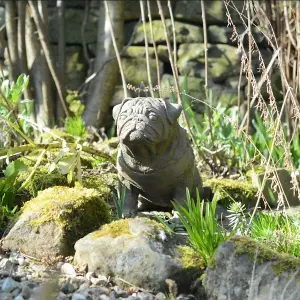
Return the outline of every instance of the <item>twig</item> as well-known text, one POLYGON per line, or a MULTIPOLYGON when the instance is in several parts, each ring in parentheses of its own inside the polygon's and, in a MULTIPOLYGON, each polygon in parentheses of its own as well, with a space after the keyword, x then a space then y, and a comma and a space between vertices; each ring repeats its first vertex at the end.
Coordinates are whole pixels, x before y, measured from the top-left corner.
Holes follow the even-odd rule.
POLYGON ((114 33, 113 28, 112 22, 110 14, 109 6, 108 5, 107 0, 105 0, 104 3, 107 16, 109 21, 110 29, 112 40, 116 55, 119 66, 120 71, 122 80, 123 87, 124 93, 124 97, 127 98, 127 92, 126 81, 123 69, 119 52, 116 42, 114 33))
POLYGON ((38 33, 40 40, 45 56, 50 71, 56 86, 59 97, 60 100, 65 113, 68 118, 70 115, 69 111, 64 98, 63 95, 63 89, 60 82, 58 73, 55 67, 55 65, 52 56, 51 50, 49 46, 49 42, 44 22, 42 20, 39 12, 34 1, 30 0, 28 2, 30 6, 33 16, 38 32, 38 33))
POLYGON ((146 29, 145 11, 144 8, 144 0, 140 0, 141 18, 142 16, 143 27, 145 43, 146 61, 147 70, 149 89, 150 89, 151 97, 153 97, 154 96, 153 91, 152 84, 150 67, 149 54, 148 43, 148 39, 146 29))
POLYGON ((248 27, 248 48, 249 46, 248 53, 249 57, 248 58, 248 75, 247 73, 248 80, 247 107, 247 125, 246 130, 249 135, 250 125, 250 111, 251 105, 250 107, 251 95, 251 90, 252 68, 252 39, 251 28, 250 9, 250 1, 248 0, 247 3, 247 7, 248 27))
POLYGON ((156 65, 157 75, 158 83, 158 87, 159 97, 162 98, 162 93, 160 88, 161 86, 160 73, 159 62, 157 50, 156 43, 154 36, 153 29, 152 18, 151 13, 150 2, 151 1, 147 0, 148 18, 149 19, 150 31, 152 41, 155 55, 156 65))
POLYGON ((176 74, 177 78, 179 76, 178 72, 177 63, 177 53, 176 36, 176 29, 174 19, 171 3, 171 2, 172 1, 168 0, 168 7, 170 15, 171 22, 172 26, 173 38, 173 53, 174 59, 173 57, 175 72, 176 70, 176 74))
POLYGON ((89 66, 90 64, 90 58, 88 54, 86 41, 85 38, 85 30, 87 23, 89 12, 89 4, 90 0, 85 0, 84 17, 82 23, 81 31, 81 35, 83 50, 84 57, 89 66))
MULTIPOLYGON (((19 153, 23 153, 29 151, 43 149, 49 150, 52 149, 58 149, 63 147, 63 142, 55 142, 57 143, 43 144, 29 144, 18 146, 13 148, 5 149, 0 149, 0 159, 6 158, 7 154, 12 155, 19 153)), ((103 152, 90 147, 91 146, 82 146, 82 151, 96 156, 101 157, 113 163, 115 162, 115 159, 109 155, 103 152)), ((65 143, 68 148, 76 149, 77 145, 76 143, 65 143)))

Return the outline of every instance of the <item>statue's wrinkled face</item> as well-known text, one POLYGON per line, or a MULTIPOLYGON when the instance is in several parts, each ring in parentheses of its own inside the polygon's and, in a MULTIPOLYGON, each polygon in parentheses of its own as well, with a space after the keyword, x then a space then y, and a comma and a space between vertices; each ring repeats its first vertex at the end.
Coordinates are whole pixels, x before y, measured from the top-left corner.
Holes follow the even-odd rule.
POLYGON ((172 126, 179 116, 182 109, 180 105, 174 104, 159 98, 154 98, 141 97, 137 98, 132 98, 126 99, 120 104, 114 107, 113 112, 113 116, 117 124, 117 133, 121 142, 128 145, 135 143, 157 144, 167 139, 172 129, 172 126))

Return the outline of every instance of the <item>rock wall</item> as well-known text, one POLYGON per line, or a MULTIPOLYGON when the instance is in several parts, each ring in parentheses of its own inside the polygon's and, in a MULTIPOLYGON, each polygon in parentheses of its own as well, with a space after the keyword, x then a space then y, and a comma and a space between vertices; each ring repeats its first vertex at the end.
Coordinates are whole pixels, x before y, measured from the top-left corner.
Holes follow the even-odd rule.
MULTIPOLYGON (((228 22, 225 7, 223 1, 205 1, 208 39, 208 63, 209 86, 213 91, 213 104, 221 102, 227 105, 237 103, 237 91, 241 62, 241 53, 232 39, 232 27, 227 26, 228 22)), ((205 49, 203 41, 202 13, 200 0, 172 0, 172 7, 175 20, 179 75, 181 84, 186 74, 188 78, 188 92, 193 96, 204 101, 204 77, 205 49)), ((88 60, 92 61, 95 56, 97 39, 98 1, 91 1, 90 8, 84 31, 84 38, 86 45, 86 57, 83 50, 82 25, 84 21, 84 0, 66 0, 66 49, 66 81, 68 89, 78 89, 90 73, 88 60)), ((133 36, 134 29, 140 17, 140 6, 137 0, 125 0, 125 43, 133 41, 122 58, 127 83, 139 87, 142 80, 147 86, 147 76, 144 43, 143 23, 139 24, 133 36)), ((155 1, 151 1, 151 9, 155 41, 158 46, 159 64, 163 97, 170 96, 169 88, 173 81, 162 25, 155 1)), ((54 2, 49 1, 50 39, 57 53, 58 31, 57 10, 54 2)), ((151 37, 149 24, 147 23, 147 34, 149 45, 151 76, 153 87, 157 84, 157 75, 153 44, 151 37)), ((267 65, 272 55, 262 34, 254 30, 253 34, 267 65)), ((231 9, 230 14, 239 35, 243 35, 246 29, 239 15, 235 10, 231 9)), ((163 9, 166 19, 171 41, 172 37, 170 16, 167 5, 167 1, 162 1, 163 9)), ((119 78, 120 86, 116 87, 116 91, 113 101, 113 105, 121 101, 123 94, 121 84, 121 78, 119 78)), ((253 70, 258 75, 259 62, 257 54, 253 54, 253 70)), ((243 77, 241 83, 241 100, 245 99, 245 91, 247 80, 243 77)), ((0 26, 4 25, 4 8, 0 6, 0 26)), ((243 1, 233 1, 239 11, 243 11, 243 1)), ((194 105, 195 110, 203 112, 203 105, 194 105)), ((247 43, 247 34, 244 34, 245 48, 247 43)), ((130 91, 130 95, 134 96, 134 92, 130 91)))

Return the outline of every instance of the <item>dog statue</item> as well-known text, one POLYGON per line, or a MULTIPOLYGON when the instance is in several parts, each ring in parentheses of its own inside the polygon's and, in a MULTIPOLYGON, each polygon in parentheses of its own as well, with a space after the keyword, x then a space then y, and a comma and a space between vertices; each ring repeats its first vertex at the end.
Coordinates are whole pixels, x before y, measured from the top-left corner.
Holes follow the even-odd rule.
POLYGON ((160 98, 142 97, 128 98, 113 108, 113 117, 117 125, 117 134, 120 142, 118 151, 117 166, 119 183, 126 185, 126 192, 124 208, 124 216, 128 217, 136 215, 139 201, 139 210, 143 211, 160 207, 172 207, 171 201, 175 200, 183 205, 186 198, 186 187, 190 190, 192 194, 196 187, 201 190, 202 186, 202 182, 198 171, 195 166, 195 161, 192 149, 185 129, 180 126, 177 121, 181 113, 182 109, 181 105, 171 103, 160 98))

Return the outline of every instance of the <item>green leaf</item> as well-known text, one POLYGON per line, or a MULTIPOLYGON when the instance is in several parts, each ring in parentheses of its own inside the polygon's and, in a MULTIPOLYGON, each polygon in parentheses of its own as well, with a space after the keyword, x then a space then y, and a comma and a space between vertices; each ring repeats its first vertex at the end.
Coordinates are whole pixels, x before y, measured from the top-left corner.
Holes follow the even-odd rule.
POLYGON ((5 177, 9 177, 12 176, 17 175, 17 173, 25 170, 28 168, 22 161, 16 160, 10 163, 9 163, 4 172, 5 177))

